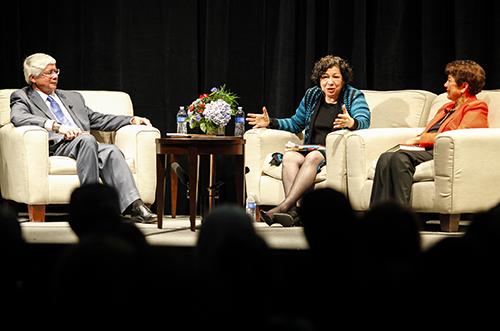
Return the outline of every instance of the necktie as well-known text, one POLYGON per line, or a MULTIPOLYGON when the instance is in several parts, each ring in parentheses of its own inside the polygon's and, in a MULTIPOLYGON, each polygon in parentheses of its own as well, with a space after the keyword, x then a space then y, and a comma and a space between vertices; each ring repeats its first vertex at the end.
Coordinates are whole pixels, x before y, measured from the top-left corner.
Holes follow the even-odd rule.
POLYGON ((60 124, 64 125, 69 126, 73 126, 70 120, 65 115, 61 109, 58 103, 50 96, 48 96, 47 99, 49 101, 51 110, 57 119, 60 124))

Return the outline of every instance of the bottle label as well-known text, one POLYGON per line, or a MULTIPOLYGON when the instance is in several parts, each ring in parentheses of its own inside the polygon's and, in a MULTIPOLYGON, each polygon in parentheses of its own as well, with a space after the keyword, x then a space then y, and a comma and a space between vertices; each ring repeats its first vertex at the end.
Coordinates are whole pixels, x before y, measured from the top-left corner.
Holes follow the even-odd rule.
POLYGON ((256 203, 254 202, 248 202, 247 204, 247 208, 252 209, 256 209, 256 203))
POLYGON ((184 123, 186 121, 186 117, 184 116, 177 116, 177 123, 184 123))
POLYGON ((243 117, 235 117, 235 123, 245 123, 245 118, 243 117))

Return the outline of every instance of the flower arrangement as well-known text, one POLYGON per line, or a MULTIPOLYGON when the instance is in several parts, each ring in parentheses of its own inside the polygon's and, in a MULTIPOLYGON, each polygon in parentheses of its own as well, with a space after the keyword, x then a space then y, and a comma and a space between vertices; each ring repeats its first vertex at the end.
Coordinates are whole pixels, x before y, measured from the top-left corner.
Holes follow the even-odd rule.
POLYGON ((238 104, 236 100, 238 96, 226 89, 225 85, 218 88, 212 88, 210 94, 202 94, 188 106, 187 119, 191 128, 199 127, 204 133, 211 132, 216 132, 218 128, 226 126, 230 120, 232 115, 236 113, 236 108, 238 104))

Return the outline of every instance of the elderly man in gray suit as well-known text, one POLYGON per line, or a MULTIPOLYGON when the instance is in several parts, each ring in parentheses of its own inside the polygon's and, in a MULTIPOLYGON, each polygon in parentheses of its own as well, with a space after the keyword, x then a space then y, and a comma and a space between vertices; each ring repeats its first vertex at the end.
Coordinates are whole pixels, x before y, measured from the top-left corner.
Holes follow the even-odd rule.
POLYGON ((115 131, 124 126, 131 124, 152 126, 150 121, 145 117, 103 114, 93 111, 87 107, 81 94, 76 92, 57 89, 58 80, 60 71, 56 65, 56 60, 51 56, 40 52, 27 57, 23 63, 25 80, 29 85, 14 92, 11 96, 11 121, 15 126, 32 125, 43 127, 49 131, 49 154, 57 156, 67 156, 76 160, 77 172, 81 185, 85 184, 96 183, 101 179, 104 183, 115 188, 119 194, 120 206, 122 213, 130 214, 134 220, 144 223, 153 223, 157 218, 142 201, 137 190, 134 179, 122 153, 115 145, 98 143, 90 133, 90 130, 109 131, 115 131))

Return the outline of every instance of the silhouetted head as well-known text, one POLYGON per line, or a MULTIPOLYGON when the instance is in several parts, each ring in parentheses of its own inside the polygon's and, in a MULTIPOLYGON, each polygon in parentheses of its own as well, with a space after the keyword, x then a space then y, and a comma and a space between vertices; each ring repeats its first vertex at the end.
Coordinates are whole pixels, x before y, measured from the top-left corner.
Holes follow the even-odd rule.
POLYGON ((98 184, 89 184, 80 186, 73 191, 71 195, 69 209, 70 217, 69 224, 72 229, 79 238, 87 234, 106 233, 114 230, 121 221, 119 202, 118 196, 116 190, 108 185, 98 184))
POLYGON ((304 228, 304 232, 310 247, 313 250, 323 250, 329 247, 348 248, 345 246, 351 239, 353 234, 352 231, 356 217, 349 202, 344 194, 331 188, 321 188, 306 193, 302 198, 300 207, 298 210, 300 219, 304 228))
POLYGON ((421 251, 421 241, 419 229, 419 222, 417 216, 410 210, 394 202, 383 202, 368 210, 364 216, 359 222, 359 238, 360 243, 359 247, 364 247, 365 253, 385 259, 407 260, 408 259, 413 260, 418 257, 421 251))
POLYGON ((243 329, 258 329, 259 321, 267 316, 267 311, 259 312, 256 317, 252 310, 263 302, 269 302, 266 296, 269 291, 257 280, 266 279, 270 276, 269 251, 266 243, 255 231, 252 220, 242 207, 231 205, 221 205, 213 209, 203 220, 199 234, 196 249, 196 255, 199 279, 203 281, 200 290, 200 304, 203 308, 200 315, 200 323, 205 327, 209 325, 222 329, 233 329, 235 324, 243 322, 243 329))
POLYGON ((261 254, 267 250, 267 246, 263 239, 256 234, 251 218, 246 213, 243 208, 232 205, 223 205, 213 209, 203 220, 197 242, 197 257, 201 265, 224 268, 229 264, 248 259, 252 260, 256 258, 255 254, 261 254))

